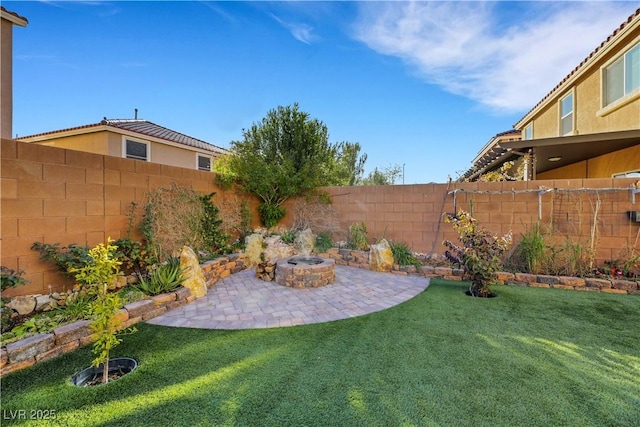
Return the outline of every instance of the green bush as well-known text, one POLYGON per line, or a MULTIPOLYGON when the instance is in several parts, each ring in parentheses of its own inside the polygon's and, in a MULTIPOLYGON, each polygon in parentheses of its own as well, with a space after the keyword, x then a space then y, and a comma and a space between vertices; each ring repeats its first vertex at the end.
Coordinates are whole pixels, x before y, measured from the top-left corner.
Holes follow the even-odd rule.
POLYGON ((289 244, 293 244, 295 240, 295 232, 291 230, 286 230, 286 231, 282 233, 280 237, 283 243, 289 244))
POLYGON ((392 251, 395 263, 401 266, 422 266, 421 262, 415 257, 405 242, 391 241, 389 243, 392 251))
POLYGON ((326 233, 319 233, 315 239, 315 243, 314 247, 316 252, 321 253, 325 252, 333 246, 333 242, 330 234, 326 233))
POLYGON ((200 196, 199 199, 202 204, 203 210, 201 221, 202 232, 204 243, 204 249, 212 255, 216 255, 228 253, 232 250, 229 244, 229 235, 222 230, 222 221, 219 217, 220 210, 212 203, 211 199, 215 193, 200 196))
POLYGON ((284 208, 280 206, 263 202, 259 206, 259 211, 261 220, 264 225, 268 228, 272 228, 285 216, 286 212, 284 208))
POLYGON ((347 239, 347 245, 350 249, 366 251, 369 250, 369 245, 367 239, 367 231, 365 223, 361 221, 361 224, 354 223, 349 227, 349 231, 347 239))
POLYGON ((35 242, 30 249, 40 252, 40 259, 49 262, 55 263, 60 271, 69 276, 74 277, 73 271, 85 267, 90 264, 92 260, 89 254, 89 247, 72 243, 65 247, 60 247, 60 243, 49 244, 45 243, 35 242))
POLYGON ((516 249, 516 251, 522 259, 526 267, 525 272, 529 273, 538 274, 542 272, 542 269, 545 264, 545 251, 546 247, 545 240, 545 235, 539 223, 534 225, 526 229, 516 249))

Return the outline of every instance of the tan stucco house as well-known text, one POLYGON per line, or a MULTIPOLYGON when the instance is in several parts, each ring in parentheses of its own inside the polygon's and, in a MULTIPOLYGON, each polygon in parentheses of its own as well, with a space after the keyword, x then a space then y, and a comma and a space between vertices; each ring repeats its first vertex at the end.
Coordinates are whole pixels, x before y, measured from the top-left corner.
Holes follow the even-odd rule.
POLYGON ((0 130, 0 137, 4 139, 11 139, 12 135, 13 109, 13 92, 12 88, 13 78, 13 26, 26 27, 28 23, 27 19, 14 12, 7 10, 4 6, 0 6, 0 65, 1 69, 0 74, 0 130))
POLYGON ((498 142, 482 158, 477 158, 471 171, 466 173, 468 179, 473 180, 482 174, 497 169, 506 161, 528 159, 526 179, 570 179, 626 177, 640 176, 640 7, 525 115, 514 125, 514 129, 521 132, 522 140, 498 142))
POLYGON ((228 150, 142 119, 104 119, 97 123, 17 138, 19 141, 119 157, 128 158, 186 168, 210 171, 216 158, 228 152, 228 150))

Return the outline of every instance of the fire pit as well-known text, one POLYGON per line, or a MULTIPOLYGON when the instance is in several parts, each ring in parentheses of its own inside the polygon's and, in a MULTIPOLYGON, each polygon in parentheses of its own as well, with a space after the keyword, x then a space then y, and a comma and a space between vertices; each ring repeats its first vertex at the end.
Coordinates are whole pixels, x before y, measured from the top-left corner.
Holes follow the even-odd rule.
POLYGON ((335 278, 335 261, 332 259, 325 259, 317 257, 305 256, 295 256, 281 260, 276 263, 275 279, 276 283, 285 286, 296 288, 311 288, 325 286, 333 282, 335 278))

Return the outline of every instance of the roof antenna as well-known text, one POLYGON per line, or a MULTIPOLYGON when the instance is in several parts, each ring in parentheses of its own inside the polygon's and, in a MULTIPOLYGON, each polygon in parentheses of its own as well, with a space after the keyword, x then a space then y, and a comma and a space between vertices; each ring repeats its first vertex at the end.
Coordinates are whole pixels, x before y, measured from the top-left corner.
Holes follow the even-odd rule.
POLYGON ((135 113, 135 117, 134 117, 136 121, 138 118, 138 110, 136 107, 134 110, 135 113))

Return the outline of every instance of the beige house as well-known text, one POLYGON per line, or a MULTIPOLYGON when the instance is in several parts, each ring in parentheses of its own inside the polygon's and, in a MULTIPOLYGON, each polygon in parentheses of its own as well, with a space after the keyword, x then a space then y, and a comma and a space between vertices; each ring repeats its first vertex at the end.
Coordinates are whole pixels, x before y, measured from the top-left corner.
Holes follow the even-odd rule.
POLYGON ((211 171, 214 160, 223 154, 228 154, 228 150, 161 126, 146 120, 137 119, 137 110, 135 119, 110 119, 104 118, 101 122, 88 125, 17 138, 20 141, 112 156, 120 157, 193 169, 211 171))
POLYGON ((13 75, 13 26, 27 27, 27 19, 13 12, 7 10, 4 6, 0 6, 0 65, 1 69, 0 76, 0 91, 1 95, 0 106, 1 113, 0 114, 0 137, 4 139, 12 139, 13 106, 13 93, 12 89, 13 75))
POLYGON ((567 179, 629 177, 640 176, 640 9, 638 9, 523 117, 513 127, 522 134, 522 141, 499 142, 483 161, 474 161, 474 168, 466 174, 468 179, 499 168, 506 161, 522 159, 528 159, 526 179, 567 179))
POLYGON ((512 158, 512 154, 510 150, 502 148, 502 144, 508 142, 521 140, 521 132, 512 128, 511 130, 499 133, 490 139, 478 153, 472 162, 474 166, 465 172, 458 180, 459 182, 468 181, 477 181, 482 174, 494 170, 502 165, 506 160, 512 158))

